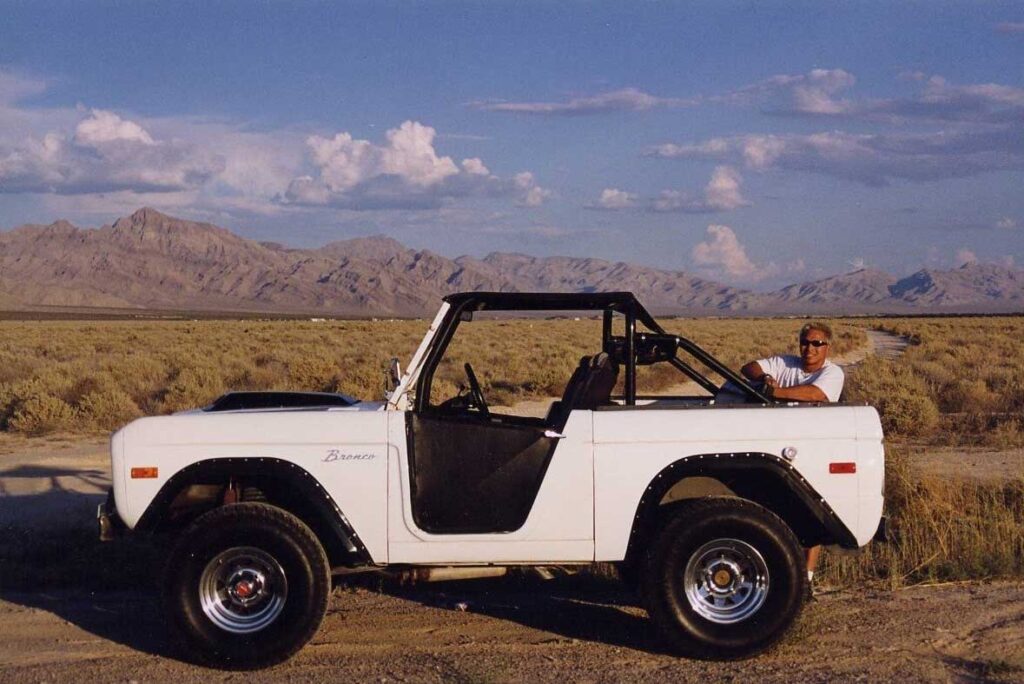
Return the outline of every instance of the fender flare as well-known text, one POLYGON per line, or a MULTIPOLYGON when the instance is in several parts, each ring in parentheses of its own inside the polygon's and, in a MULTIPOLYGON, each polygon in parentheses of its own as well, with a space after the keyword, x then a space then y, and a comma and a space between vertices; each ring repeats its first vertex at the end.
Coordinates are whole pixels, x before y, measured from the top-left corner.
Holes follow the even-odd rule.
POLYGON ((239 458, 216 458, 199 461, 184 467, 169 478, 150 502, 134 529, 143 532, 155 532, 159 530, 174 499, 186 486, 196 484, 225 482, 228 478, 236 477, 278 492, 287 492, 303 511, 290 510, 314 530, 329 553, 333 549, 345 557, 346 565, 373 564, 370 554, 340 507, 318 481, 307 471, 295 463, 281 459, 262 457, 243 457, 239 458))
POLYGON ((831 541, 845 548, 854 549, 859 546, 854 535, 825 500, 793 466, 789 461, 779 456, 762 452, 742 452, 738 453, 715 453, 691 455, 675 461, 658 472, 644 491, 637 505, 625 558, 634 558, 641 543, 656 521, 658 508, 663 498, 674 485, 684 478, 703 476, 721 480, 723 475, 735 475, 744 471, 762 472, 778 478, 829 536, 831 541))

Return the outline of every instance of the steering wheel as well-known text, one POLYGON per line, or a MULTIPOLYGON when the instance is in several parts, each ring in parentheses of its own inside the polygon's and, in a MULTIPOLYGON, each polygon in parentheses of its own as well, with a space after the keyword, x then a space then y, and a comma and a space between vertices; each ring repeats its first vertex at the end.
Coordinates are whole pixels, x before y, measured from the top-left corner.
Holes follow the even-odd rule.
MULTIPOLYGON (((726 381, 719 388, 714 397, 716 404, 757 403, 761 403, 746 393, 738 386, 730 381, 726 381)), ((758 382, 751 382, 754 388, 763 392, 762 384, 758 382)))
POLYGON ((475 406, 483 417, 489 417, 489 410, 480 385, 470 363, 466 362, 464 368, 470 387, 470 395, 475 406))

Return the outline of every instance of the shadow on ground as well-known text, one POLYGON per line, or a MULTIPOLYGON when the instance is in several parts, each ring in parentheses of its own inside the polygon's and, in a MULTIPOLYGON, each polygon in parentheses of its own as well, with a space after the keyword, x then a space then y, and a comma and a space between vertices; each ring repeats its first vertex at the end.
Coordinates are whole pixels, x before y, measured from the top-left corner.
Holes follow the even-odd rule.
MULTIPOLYGON (((176 657, 166 629, 156 588, 163 564, 162 543, 143 537, 99 542, 94 511, 104 499, 107 479, 101 471, 23 465, 0 472, 0 600, 50 612, 92 634, 141 652, 176 657)), ((544 582, 514 570, 509 577, 489 580, 471 580, 404 586, 375 574, 348 578, 342 585, 354 585, 433 608, 485 615, 551 633, 554 639, 593 641, 656 653, 662 646, 642 611, 636 610, 636 599, 616 581, 585 572, 544 582)))
POLYGON ((553 634, 558 639, 588 641, 654 653, 664 653, 665 646, 644 612, 638 608, 638 599, 621 583, 585 570, 572 575, 548 580, 539 580, 513 570, 512 574, 504 578, 454 581, 407 586, 372 575, 345 580, 343 584, 358 586, 433 608, 456 611, 464 611, 508 621, 553 634))

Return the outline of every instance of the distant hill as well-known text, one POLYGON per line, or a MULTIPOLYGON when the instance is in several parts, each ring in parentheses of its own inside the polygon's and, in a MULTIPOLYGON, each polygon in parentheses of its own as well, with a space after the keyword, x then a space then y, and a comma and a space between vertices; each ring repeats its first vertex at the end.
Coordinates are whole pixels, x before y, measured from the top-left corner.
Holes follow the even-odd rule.
POLYGON ((793 284, 770 293, 757 293, 679 272, 593 258, 538 257, 495 252, 481 259, 465 256, 453 260, 426 250, 413 250, 390 238, 381 236, 333 242, 317 249, 297 249, 276 243, 248 240, 211 224, 176 219, 146 207, 101 229, 80 229, 63 220, 47 226, 27 225, 0 234, 0 305, 4 307, 75 306, 283 312, 362 316, 381 315, 420 316, 434 311, 442 295, 464 290, 577 292, 631 290, 655 312, 704 315, 713 314, 992 311, 1024 311, 1024 272, 991 265, 970 264, 948 271, 924 270, 901 279, 881 271, 864 269, 807 283, 793 284))

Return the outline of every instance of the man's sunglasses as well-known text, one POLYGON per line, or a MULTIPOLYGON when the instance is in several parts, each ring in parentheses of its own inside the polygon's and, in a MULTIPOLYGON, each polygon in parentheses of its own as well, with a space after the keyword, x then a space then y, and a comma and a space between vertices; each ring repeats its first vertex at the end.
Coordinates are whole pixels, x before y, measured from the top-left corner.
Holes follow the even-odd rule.
POLYGON ((829 342, 825 340, 816 340, 800 339, 800 346, 812 346, 818 348, 824 346, 828 346, 829 342))

